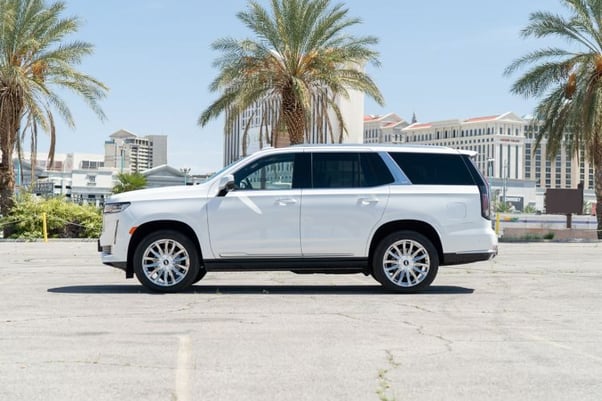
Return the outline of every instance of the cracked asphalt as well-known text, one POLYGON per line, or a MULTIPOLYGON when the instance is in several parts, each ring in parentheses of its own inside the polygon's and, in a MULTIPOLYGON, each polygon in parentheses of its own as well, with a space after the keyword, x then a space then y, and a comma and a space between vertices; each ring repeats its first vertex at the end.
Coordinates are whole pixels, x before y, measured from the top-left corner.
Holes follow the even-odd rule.
POLYGON ((431 288, 422 294, 398 295, 383 292, 372 278, 361 276, 296 275, 291 273, 210 273, 187 293, 165 295, 149 294, 134 280, 125 280, 122 272, 100 264, 95 242, 0 243, 0 400, 129 400, 480 400, 601 400, 602 391, 602 243, 558 243, 500 244, 500 255, 492 261, 442 268, 431 288))

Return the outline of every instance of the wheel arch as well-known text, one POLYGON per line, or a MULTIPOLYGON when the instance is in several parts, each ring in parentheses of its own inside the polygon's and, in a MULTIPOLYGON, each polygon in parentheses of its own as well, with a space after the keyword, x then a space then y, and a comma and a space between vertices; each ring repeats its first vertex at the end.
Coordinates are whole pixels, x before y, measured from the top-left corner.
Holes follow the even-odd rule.
POLYGON ((187 224, 180 221, 170 220, 159 220, 145 223, 137 227, 130 240, 128 248, 126 272, 126 278, 134 278, 133 257, 139 243, 150 233, 160 230, 170 230, 177 231, 187 236, 194 244, 199 256, 199 262, 202 262, 202 252, 200 248, 199 240, 194 230, 187 224))
POLYGON ((443 261, 443 252, 441 240, 439 235, 432 225, 423 221, 415 220, 400 220, 389 222, 379 227, 372 238, 369 251, 369 263, 371 267, 375 249, 381 240, 391 233, 404 230, 417 232, 428 238, 436 249, 440 261, 443 261))

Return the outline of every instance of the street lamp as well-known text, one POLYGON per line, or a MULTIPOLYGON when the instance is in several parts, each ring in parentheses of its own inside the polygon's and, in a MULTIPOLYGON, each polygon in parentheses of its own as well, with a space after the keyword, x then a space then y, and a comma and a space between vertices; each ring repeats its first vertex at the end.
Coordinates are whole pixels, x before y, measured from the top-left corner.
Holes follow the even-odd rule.
POLYGON ((493 179, 493 164, 495 160, 493 158, 489 158, 488 160, 487 158, 487 176, 490 181, 492 177, 493 179))
POLYGON ((183 174, 184 172, 184 185, 186 186, 188 185, 188 181, 187 179, 189 172, 190 174, 191 168, 180 168, 180 170, 183 174))

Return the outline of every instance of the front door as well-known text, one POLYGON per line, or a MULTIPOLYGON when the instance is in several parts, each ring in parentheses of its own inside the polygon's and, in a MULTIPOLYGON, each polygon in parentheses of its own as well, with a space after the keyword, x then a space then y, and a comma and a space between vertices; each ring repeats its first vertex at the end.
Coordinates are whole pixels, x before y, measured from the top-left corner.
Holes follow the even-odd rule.
POLYGON ((293 176, 295 161, 294 153, 267 156, 253 161, 234 173, 235 181, 235 188, 224 196, 213 199, 208 206, 208 221, 211 245, 214 256, 219 259, 289 257, 301 257, 299 218, 300 214, 301 190, 293 188, 293 176))

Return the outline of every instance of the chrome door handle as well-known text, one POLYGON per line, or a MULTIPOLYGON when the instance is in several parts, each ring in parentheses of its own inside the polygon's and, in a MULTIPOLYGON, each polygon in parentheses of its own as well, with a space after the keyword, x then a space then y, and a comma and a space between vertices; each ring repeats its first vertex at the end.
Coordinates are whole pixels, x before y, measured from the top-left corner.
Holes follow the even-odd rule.
POLYGON ((293 205, 297 203, 297 200, 292 198, 283 198, 277 200, 276 203, 281 206, 293 205))
POLYGON ((366 206, 376 204, 380 201, 379 200, 378 198, 371 197, 369 198, 361 198, 359 199, 359 203, 364 206, 366 206))

